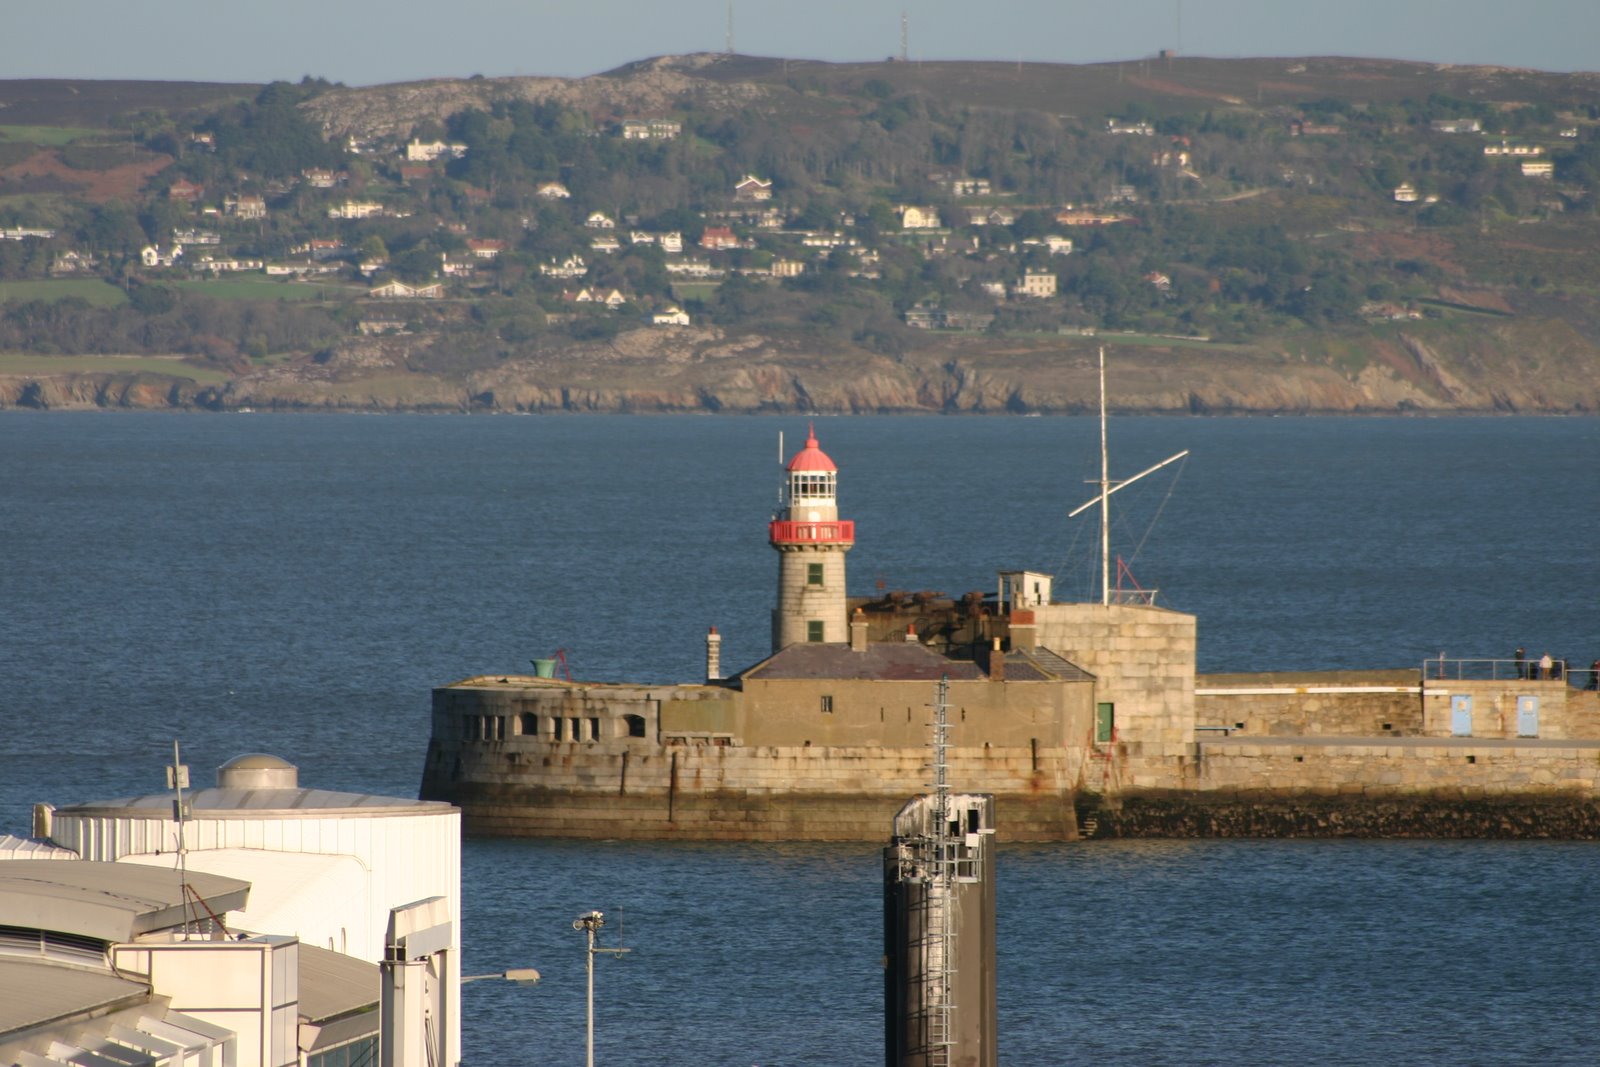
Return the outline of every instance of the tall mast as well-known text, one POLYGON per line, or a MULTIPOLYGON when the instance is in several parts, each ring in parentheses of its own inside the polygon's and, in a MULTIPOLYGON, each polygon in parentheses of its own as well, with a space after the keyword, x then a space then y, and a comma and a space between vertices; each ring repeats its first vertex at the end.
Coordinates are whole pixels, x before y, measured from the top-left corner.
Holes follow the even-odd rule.
POLYGON ((1099 366, 1100 420, 1100 457, 1101 461, 1100 480, 1101 585, 1103 606, 1109 606, 1110 557, 1109 550, 1109 517, 1108 500, 1110 492, 1108 453, 1104 347, 1098 349, 1099 366))
POLYGON ((1104 348, 1099 348, 1100 413, 1100 462, 1099 493, 1069 512, 1067 518, 1072 519, 1098 504, 1100 511, 1101 600, 1103 605, 1110 605, 1109 497, 1170 464, 1190 455, 1187 449, 1173 455, 1129 478, 1113 483, 1109 477, 1104 348))

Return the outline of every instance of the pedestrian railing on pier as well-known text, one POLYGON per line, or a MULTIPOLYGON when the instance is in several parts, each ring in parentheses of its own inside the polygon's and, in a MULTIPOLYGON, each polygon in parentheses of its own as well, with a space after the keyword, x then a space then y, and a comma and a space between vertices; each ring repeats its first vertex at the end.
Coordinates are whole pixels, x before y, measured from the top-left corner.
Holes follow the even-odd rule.
POLYGON ((1541 659, 1495 659, 1451 658, 1440 656, 1423 660, 1422 673, 1425 682, 1472 680, 1487 681, 1548 680, 1564 680, 1580 688, 1589 683, 1591 671, 1588 667, 1575 665, 1559 659, 1553 659, 1550 668, 1541 667, 1541 659))

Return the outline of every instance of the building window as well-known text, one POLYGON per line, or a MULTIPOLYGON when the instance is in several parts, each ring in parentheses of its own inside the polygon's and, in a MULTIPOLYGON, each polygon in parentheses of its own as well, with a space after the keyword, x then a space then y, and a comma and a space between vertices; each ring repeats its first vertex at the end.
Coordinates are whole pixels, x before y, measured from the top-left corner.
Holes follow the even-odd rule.
POLYGON ((563 740, 564 724, 565 720, 561 717, 553 717, 552 722, 553 731, 552 740, 557 741, 563 740))
POLYGON ((308 1056, 308 1067, 366 1067, 378 1059, 377 1036, 358 1039, 349 1043, 308 1056))
POLYGON ((627 727, 627 736, 635 738, 644 738, 646 734, 646 721, 643 716, 635 715, 625 715, 624 720, 627 727))
POLYGON ((820 643, 824 641, 824 624, 822 620, 809 620, 807 623, 807 641, 811 643, 820 643))
POLYGON ((824 585, 824 565, 820 563, 807 563, 807 586, 820 587, 824 585))
POLYGON ((834 710, 833 698, 832 695, 822 695, 820 698, 820 709, 822 713, 831 714, 834 710))
POLYGON ((519 733, 525 736, 538 736, 538 717, 535 713, 525 712, 519 715, 519 733))
POLYGON ((591 742, 600 740, 600 719, 597 717, 592 717, 588 719, 589 734, 588 738, 591 742))

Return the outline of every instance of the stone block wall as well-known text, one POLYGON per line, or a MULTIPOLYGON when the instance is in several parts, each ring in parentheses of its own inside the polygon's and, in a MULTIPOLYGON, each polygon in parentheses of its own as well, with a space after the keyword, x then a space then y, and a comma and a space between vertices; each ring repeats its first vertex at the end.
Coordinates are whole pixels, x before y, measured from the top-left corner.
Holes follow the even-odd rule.
POLYGON ((778 594, 773 614, 773 651, 808 640, 807 624, 812 621, 823 622, 823 643, 842 643, 848 640, 845 555, 851 546, 847 544, 821 543, 817 544, 786 544, 779 546, 778 594), (808 566, 820 563, 823 577, 820 586, 808 582, 808 566))
POLYGON ((1218 732, 1279 736, 1343 736, 1360 737, 1415 736, 1425 733, 1420 679, 1416 670, 1203 675, 1196 679, 1195 712, 1198 738, 1204 740, 1218 732))
POLYGON ((1096 701, 1114 703, 1118 738, 1127 745, 1130 756, 1145 766, 1144 776, 1167 775, 1167 785, 1179 785, 1182 766, 1194 740, 1196 625, 1194 616, 1142 605, 1052 604, 1034 609, 1037 642, 1096 675, 1096 701))
POLYGON ((1576 794, 1588 797, 1600 796, 1600 742, 1574 742, 1566 745, 1537 742, 1520 744, 1494 740, 1418 739, 1388 741, 1372 738, 1323 743, 1275 742, 1265 738, 1235 737, 1200 743, 1198 788, 1204 792, 1325 796, 1363 796, 1427 794, 1467 797, 1498 795, 1576 794))
MULTIPOLYGON (((757 745, 902 747, 926 751, 931 739, 933 684, 925 680, 771 679, 756 677, 745 680, 746 742, 757 745)), ((951 743, 972 748, 1039 745, 1052 748, 1083 744, 1092 723, 1093 685, 1088 682, 999 682, 987 680, 956 680, 949 685, 951 743)))
POLYGON ((1424 700, 1424 732, 1430 736, 1449 737, 1453 732, 1453 707, 1457 696, 1468 697, 1470 704, 1472 737, 1516 739, 1519 735, 1518 700, 1522 697, 1534 697, 1537 701, 1537 737, 1554 740, 1600 740, 1600 700, 1594 692, 1571 689, 1565 680, 1513 680, 1450 680, 1429 682, 1424 700))

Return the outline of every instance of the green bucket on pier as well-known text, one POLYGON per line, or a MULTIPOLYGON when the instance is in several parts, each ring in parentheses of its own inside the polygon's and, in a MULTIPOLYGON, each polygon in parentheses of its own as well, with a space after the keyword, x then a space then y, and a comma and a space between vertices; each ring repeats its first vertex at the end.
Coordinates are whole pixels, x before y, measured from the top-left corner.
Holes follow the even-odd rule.
POLYGON ((554 678, 556 664, 556 660, 545 658, 532 660, 535 670, 536 676, 540 678, 554 678))

